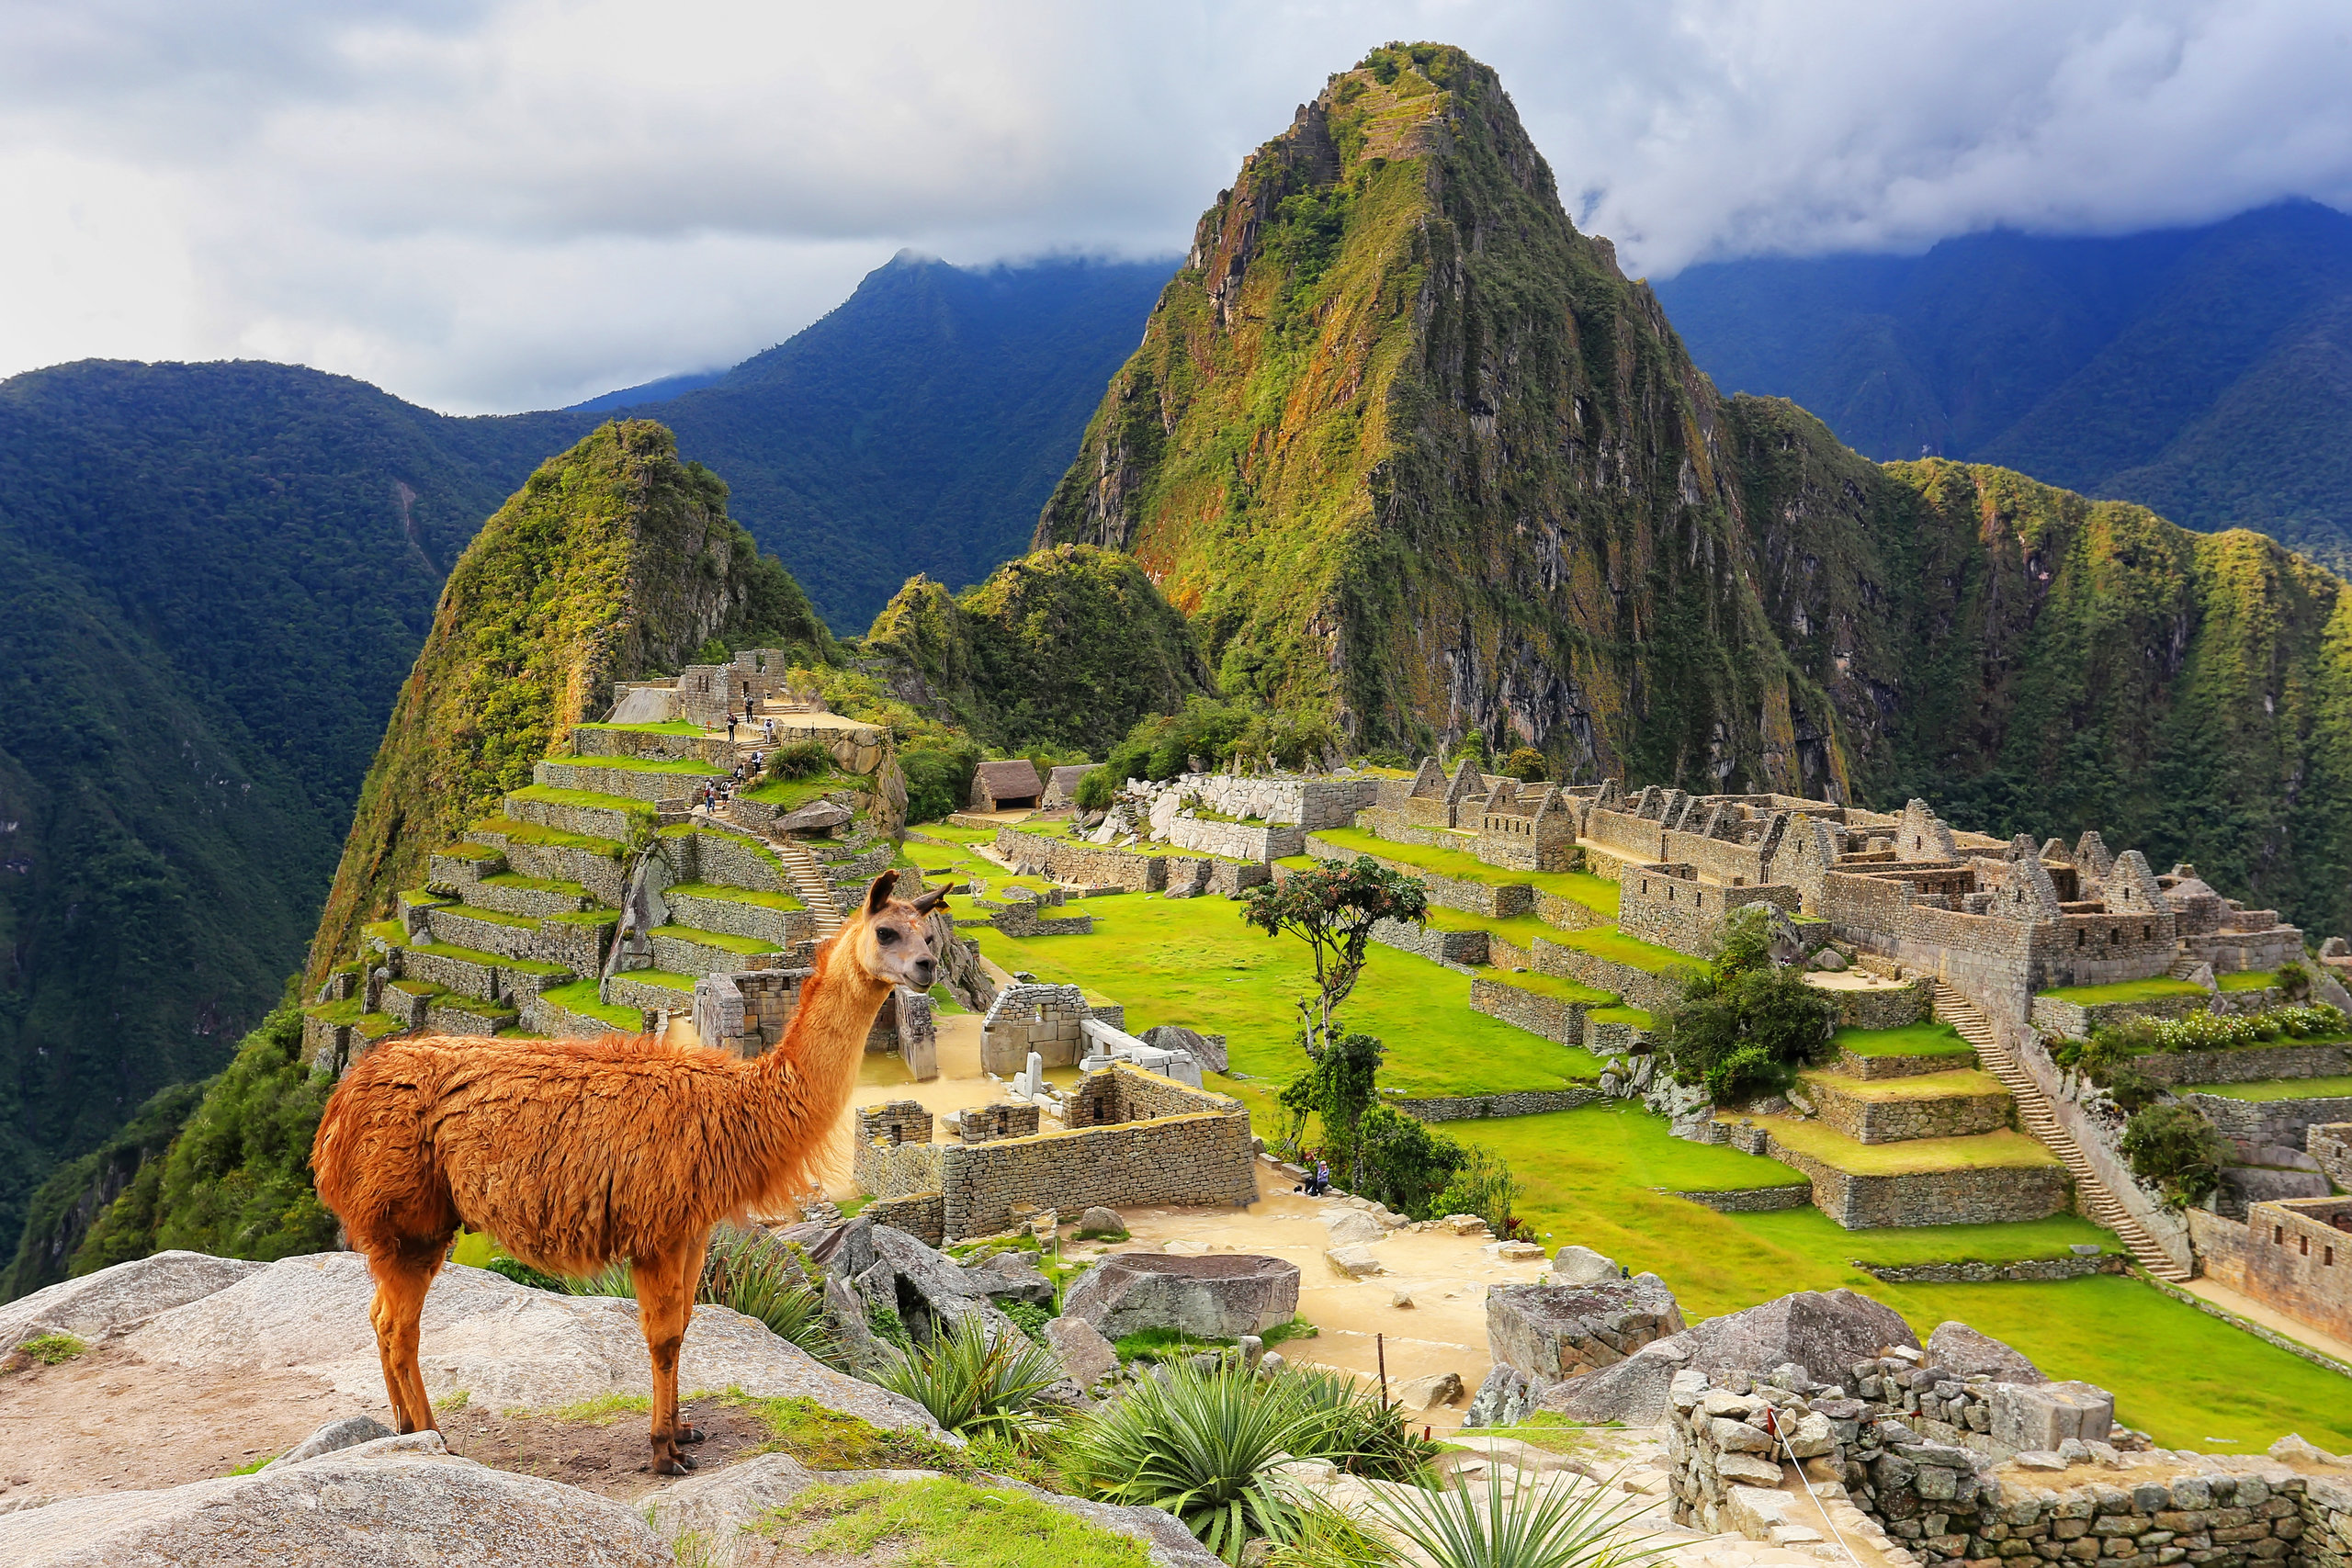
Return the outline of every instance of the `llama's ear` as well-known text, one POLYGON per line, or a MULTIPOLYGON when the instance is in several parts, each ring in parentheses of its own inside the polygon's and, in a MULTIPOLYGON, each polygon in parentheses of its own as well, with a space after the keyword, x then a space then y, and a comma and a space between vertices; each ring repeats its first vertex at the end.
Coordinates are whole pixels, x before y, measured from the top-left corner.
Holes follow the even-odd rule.
POLYGON ((869 916, 880 915, 891 901, 892 892, 898 879, 898 873, 894 868, 882 871, 870 886, 865 905, 865 912, 869 916))
POLYGON ((960 890, 953 885, 946 885, 930 890, 919 896, 913 902, 913 907, 918 912, 928 913, 940 906, 947 896, 960 890))

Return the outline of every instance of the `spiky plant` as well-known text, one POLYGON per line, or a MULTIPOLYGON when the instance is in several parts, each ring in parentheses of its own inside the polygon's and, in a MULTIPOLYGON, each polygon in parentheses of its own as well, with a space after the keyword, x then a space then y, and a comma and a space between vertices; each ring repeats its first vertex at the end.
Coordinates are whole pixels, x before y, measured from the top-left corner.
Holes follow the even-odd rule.
POLYGON ((1370 1387, 1346 1372, 1324 1367, 1302 1366, 1288 1371, 1268 1385, 1292 1403, 1306 1421, 1289 1450, 1298 1457, 1326 1459, 1350 1473, 1368 1478, 1401 1482, 1424 1482, 1441 1446, 1412 1435, 1401 1407, 1385 1404, 1370 1387))
POLYGON ((894 1348, 871 1381, 922 1404, 944 1429, 961 1434, 1020 1434, 1035 1431, 1048 1424, 1039 1396, 1063 1376, 1062 1367, 1052 1352, 1017 1333, 992 1335, 983 1314, 976 1310, 936 1333, 929 1344, 910 1353, 894 1348))
POLYGON ((1531 1478, 1506 1491, 1499 1464, 1487 1466, 1484 1487, 1475 1490, 1458 1475, 1432 1490, 1378 1489, 1372 1501, 1376 1519, 1431 1568, 1642 1568, 1661 1559, 1668 1549, 1645 1534, 1620 1540, 1616 1532, 1642 1508, 1642 1500, 1613 1493, 1608 1483, 1579 1483, 1566 1476, 1549 1477, 1549 1484, 1531 1478))
MULTIPOLYGON (((829 1365, 840 1366, 846 1360, 846 1349, 826 1310, 821 1282, 812 1277, 797 1250, 761 1231, 729 1227, 713 1235, 695 1298, 697 1302, 724 1306, 761 1321, 775 1333, 829 1365)), ((632 1267, 616 1259, 589 1276, 560 1281, 571 1295, 636 1298, 632 1267)))
POLYGON ((1065 1472, 1104 1500, 1158 1507, 1175 1515, 1212 1551, 1235 1563, 1250 1538, 1289 1539, 1296 1508, 1286 1489, 1269 1472, 1319 1419, 1284 1389, 1285 1378, 1263 1380, 1228 1362, 1206 1372, 1182 1362, 1138 1382, 1117 1403, 1099 1412, 1074 1434, 1065 1451, 1065 1472))

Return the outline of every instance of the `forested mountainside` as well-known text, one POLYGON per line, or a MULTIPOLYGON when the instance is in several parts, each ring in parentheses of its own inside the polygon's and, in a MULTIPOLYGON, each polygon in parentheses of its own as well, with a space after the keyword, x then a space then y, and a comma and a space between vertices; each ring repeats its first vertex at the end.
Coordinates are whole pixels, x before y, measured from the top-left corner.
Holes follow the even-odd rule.
POLYGON ((1891 799, 1928 788, 1994 829, 2069 834, 2093 825, 2160 858, 2195 858, 2324 931, 2344 927, 2352 826, 2324 805, 2352 775, 2352 616, 2339 581, 2256 535, 2194 536, 2127 503, 2096 502, 1991 468, 1867 462, 1787 401, 1723 397, 1695 367, 1649 288, 1622 276, 1607 242, 1578 235, 1494 73, 1456 49, 1389 46, 1331 82, 1221 193, 1039 521, 1035 542, 1083 541, 1130 551, 1193 623, 1227 692, 1329 707, 1361 745, 1422 750, 1469 732, 1545 749, 1563 775, 1891 799))
POLYGON ((2089 494, 2134 500, 2193 529, 2256 528, 2341 570, 2352 560, 2352 215, 2303 201, 2252 211, 2210 226, 2103 238, 2049 238, 1998 231, 1945 241, 1919 256, 1849 255, 1752 259, 1693 266, 1656 288, 1697 362, 1724 390, 1787 396, 1821 416, 1843 441, 1880 460, 1937 456, 1995 462, 2089 494))
POLYGON ((1053 260, 1008 268, 967 269, 905 253, 867 276, 849 300, 789 341, 736 367, 708 387, 630 411, 674 429, 682 449, 727 476, 736 515, 797 575, 837 633, 859 633, 913 572, 927 573, 956 588, 978 582, 1006 559, 1023 552, 1035 515, 1062 471, 1107 378, 1135 344, 1169 264, 1053 260))
POLYGON ((1130 558, 1088 547, 1065 545, 1008 562, 959 597, 928 576, 910 579, 877 616, 863 643, 865 655, 887 661, 882 668, 899 695, 993 748, 1018 754, 1039 750, 1075 751, 1100 758, 1145 716, 1181 710, 1186 696, 1215 691, 1190 629, 1130 558))
POLYGON ((508 422, 447 420, 346 378, 274 365, 154 366, 85 362, 0 382, 0 1238, 13 1244, 28 1195, 53 1162, 93 1148, 160 1088, 214 1071, 299 965, 359 778, 430 617, 446 565, 538 455, 508 422))
POLYGON ((833 658, 832 639, 797 583, 728 513, 728 486, 701 463, 681 461, 671 432, 648 420, 603 424, 569 451, 548 460, 487 523, 453 568, 427 638, 400 694, 368 775, 310 955, 313 972, 351 955, 360 925, 387 914, 394 892, 422 885, 426 857, 494 808, 504 794, 532 783, 533 768, 575 725, 610 711, 616 682, 685 665, 708 643, 785 649, 812 664, 833 658))

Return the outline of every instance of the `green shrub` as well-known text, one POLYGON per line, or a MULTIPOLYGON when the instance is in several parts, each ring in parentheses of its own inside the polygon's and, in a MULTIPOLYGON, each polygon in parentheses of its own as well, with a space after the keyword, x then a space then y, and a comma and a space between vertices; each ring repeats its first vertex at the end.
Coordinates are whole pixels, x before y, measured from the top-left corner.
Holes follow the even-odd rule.
POLYGON ((1124 781, 1114 779, 1111 767, 1104 765, 1094 768, 1082 777, 1075 793, 1074 804, 1083 811, 1104 811, 1113 802, 1124 781))
POLYGON ((1519 1190, 1508 1162, 1485 1145, 1474 1142, 1465 1147, 1465 1161, 1454 1172, 1447 1187, 1430 1205, 1435 1216, 1466 1213, 1483 1219, 1496 1237, 1509 1239, 1517 1228, 1516 1200, 1519 1190))
POLYGON ((1548 777, 1548 762, 1544 753, 1532 748, 1521 747, 1511 752, 1502 770, 1507 774, 1523 783, 1544 783, 1548 777))
POLYGON ((1728 922, 1711 969, 1684 971, 1678 1000, 1659 1013, 1654 1037, 1666 1066, 1679 1083, 1705 1084, 1717 1101, 1736 1101, 1781 1092, 1792 1082, 1796 1069, 1819 1058, 1828 1046, 1836 1008, 1818 988, 1804 984, 1801 970, 1776 968, 1770 960, 1770 922, 1759 913, 1748 913, 1728 922))
POLYGON ((302 1015, 289 999, 244 1038, 230 1066, 206 1087, 205 1096, 166 1157, 157 1197, 156 1247, 263 1260, 332 1249, 336 1243, 337 1221, 318 1201, 309 1167, 310 1148, 333 1080, 304 1066, 301 1058, 302 1015))
POLYGON ((1053 1315, 1049 1309, 1038 1303, 1021 1301, 1011 1301, 1001 1303, 1001 1310, 1022 1332, 1033 1340, 1040 1340, 1046 1326, 1053 1315))
POLYGON ((868 1304, 866 1319, 868 1330, 876 1340, 903 1351, 911 1351, 913 1347, 910 1334, 895 1308, 884 1303, 876 1303, 868 1304))
POLYGON ((1712 1098, 1721 1103, 1740 1103, 1785 1090, 1792 1079, 1792 1073, 1760 1044, 1741 1044, 1706 1065, 1702 1077, 1712 1098))
POLYGON ((1435 1568, 1638 1568, 1664 1558, 1672 1548, 1644 1534, 1623 1541, 1619 1537, 1643 1505, 1604 1483, 1575 1488, 1505 1487, 1502 1465, 1488 1465, 1478 1487, 1458 1475, 1432 1490, 1388 1489, 1374 1494, 1375 1519, 1410 1550, 1392 1561, 1416 1561, 1435 1568))
POLYGON ((1436 1444, 1412 1435, 1402 1406, 1386 1404, 1374 1387, 1344 1372, 1317 1366, 1299 1366, 1271 1381, 1271 1386, 1308 1417, 1306 1426, 1294 1438, 1294 1454, 1329 1461, 1350 1473, 1372 1480, 1415 1483, 1426 1480, 1430 1463, 1441 1450, 1436 1444))
POLYGON ((814 739, 803 739, 780 745, 766 758, 765 775, 772 780, 792 780, 822 776, 833 766, 831 753, 823 743, 814 739))
POLYGON ((1469 1156, 1462 1145, 1422 1122, 1377 1102, 1364 1111, 1358 1124, 1358 1192, 1415 1220, 1428 1220, 1441 1213, 1434 1204, 1469 1156))
POLYGON ((1046 1424, 1040 1395, 1064 1375, 1059 1361, 1052 1353, 1022 1336, 993 1337, 982 1313, 970 1312, 934 1337, 929 1345, 912 1351, 894 1349, 871 1381, 922 1405, 945 1430, 963 1435, 990 1432, 1007 1436, 1032 1431, 1046 1424))
MULTIPOLYGON (((825 1309, 822 1280, 799 1249, 762 1231, 726 1226, 712 1235, 695 1300, 729 1308, 753 1318, 819 1359, 837 1367, 845 1363, 848 1352, 825 1309)), ((575 1295, 636 1299, 633 1271, 628 1262, 615 1259, 589 1276, 556 1281, 556 1288, 575 1295)), ((489 1267, 519 1283, 537 1285, 549 1276, 511 1258, 494 1258, 489 1267)))
POLYGON ((899 765, 908 793, 908 820, 913 822, 936 821, 965 807, 979 758, 979 749, 968 741, 960 739, 953 743, 915 746, 899 751, 899 765))
POLYGON ((2149 1106, 2132 1117, 2119 1144, 2135 1176, 2156 1185, 2173 1207, 2184 1207, 2204 1199, 2219 1185, 2220 1168, 2230 1160, 2229 1145, 2201 1116, 2183 1103, 2170 1102, 2149 1106))
POLYGON ((518 1259, 502 1254, 492 1257, 485 1266, 487 1269, 521 1285, 557 1293, 571 1293, 570 1284, 560 1277, 549 1274, 518 1259))
POLYGON ((2112 1066, 2104 1086, 2114 1101, 2128 1113, 2136 1112, 2159 1100, 2165 1093, 2164 1087, 2142 1070, 2126 1063, 2112 1066))
POLYGON ((14 1347, 14 1352, 44 1366, 56 1366, 84 1355, 89 1348, 85 1341, 71 1334, 54 1332, 29 1337, 14 1347))

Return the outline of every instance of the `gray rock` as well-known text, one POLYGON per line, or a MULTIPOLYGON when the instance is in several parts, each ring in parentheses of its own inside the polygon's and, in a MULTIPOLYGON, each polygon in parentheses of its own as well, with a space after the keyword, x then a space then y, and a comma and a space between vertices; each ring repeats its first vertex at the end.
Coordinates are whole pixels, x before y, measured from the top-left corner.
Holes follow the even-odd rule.
POLYGON ((1065 1315, 1049 1320, 1044 1330, 1047 1345, 1056 1353, 1069 1379, 1081 1390, 1091 1389, 1118 1369, 1115 1348, 1091 1324, 1081 1318, 1065 1315))
POLYGON ((1962 1381, 1979 1375, 1989 1375, 2000 1382, 2034 1384, 2049 1381, 2029 1359, 2014 1348, 1957 1320, 1947 1320, 1933 1330, 1926 1345, 1931 1367, 1962 1381))
POLYGON ((1385 1239, 1387 1231, 1367 1213, 1352 1209, 1333 1209, 1321 1215, 1331 1247, 1347 1247, 1373 1243, 1385 1239))
POLYGON ((1558 1285, 1584 1285, 1620 1279, 1620 1267, 1614 1260, 1582 1246, 1571 1245, 1561 1248, 1555 1256, 1551 1269, 1552 1283, 1558 1285))
POLYGON ((345 1417, 324 1424, 300 1443, 261 1468, 266 1470, 298 1463, 325 1454, 353 1448, 395 1435, 391 1430, 371 1417, 363 1415, 345 1417))
POLYGON ((1463 1424, 1464 1427, 1514 1427, 1521 1424, 1538 1404, 1547 1385, 1509 1367, 1498 1364, 1492 1367, 1467 1407, 1463 1424))
POLYGON ((2050 1450, 2068 1454, 2067 1443, 2104 1442, 2113 1427, 2113 1396, 2087 1382, 2062 1382, 2039 1384, 1996 1383, 1989 1386, 1990 1436, 1996 1446, 2012 1450, 2050 1450))
POLYGON ((1409 1410, 1423 1412, 1459 1402, 1465 1393, 1459 1373, 1448 1371, 1411 1379, 1398 1386, 1396 1396, 1397 1404, 1409 1410))
POLYGON ((1585 1285, 1498 1285, 1487 1296, 1487 1331, 1492 1359, 1535 1378, 1573 1378, 1622 1361, 1646 1345, 1681 1331, 1685 1323, 1670 1292, 1657 1276, 1646 1273, 1628 1280, 1611 1277, 1585 1285))
POLYGON ((1050 1305, 1055 1295, 1053 1283, 1042 1274, 1025 1252, 996 1253, 978 1267, 966 1270, 972 1292, 997 1303, 1012 1301, 1050 1305))
POLYGON ((1328 1249, 1325 1253, 1326 1261, 1334 1272, 1349 1279, 1369 1278, 1385 1271, 1385 1266, 1368 1246, 1358 1245, 1328 1249))
POLYGON ((1672 1372, 1683 1366, 1705 1372, 1748 1371, 1795 1361, 1818 1378, 1838 1380, 1847 1393, 1855 1392, 1850 1371, 1855 1363, 1875 1359, 1889 1347, 1917 1348, 1917 1338, 1896 1313, 1880 1303, 1843 1288, 1830 1292, 1804 1292, 1710 1320, 1659 1341, 1626 1361, 1600 1370, 1547 1395, 1543 1407, 1586 1420, 1620 1420, 1647 1426, 1661 1420, 1672 1372))
POLYGON ((269 1265, 173 1249, 52 1285, 0 1307, 0 1350, 42 1333, 66 1333, 92 1342, 130 1331, 157 1314, 224 1290, 269 1265))
POLYGON ((1277 1258, 1252 1255, 1214 1254, 1195 1257, 1118 1253, 1074 1280, 1064 1293, 1064 1314, 1085 1319, 1111 1340, 1147 1327, 1174 1328, 1204 1337, 1231 1337, 1256 1333, 1287 1321, 1296 1314, 1300 1276, 1297 1266, 1277 1258))
POLYGON ((773 830, 786 832, 825 831, 850 821, 854 815, 849 807, 829 800, 819 800, 777 818, 773 825, 773 830))
MULTIPOLYGON (((427 1393, 437 1401, 461 1390, 496 1409, 571 1405, 609 1393, 643 1395, 650 1389, 650 1369, 634 1301, 562 1295, 522 1286, 485 1270, 450 1264, 435 1279, 424 1306, 419 1364, 427 1393)), ((231 1376, 262 1368, 308 1371, 366 1408, 379 1408, 385 1392, 368 1311, 373 1286, 360 1255, 336 1252, 284 1259, 254 1271, 235 1284, 159 1314, 123 1338, 122 1346, 154 1365, 231 1376)), ((695 1307, 680 1359, 680 1385, 686 1389, 741 1388, 757 1396, 801 1396, 885 1427, 938 1431, 926 1412, 911 1402, 833 1371, 754 1320, 721 1306, 695 1307)))
POLYGON ((1148 1044, 1159 1049, 1187 1053, 1204 1067, 1222 1074, 1228 1069, 1228 1060, 1225 1039, 1223 1035, 1205 1035, 1180 1026, 1162 1024, 1145 1031, 1139 1037, 1148 1044))
POLYGON ((198 1482, 166 1490, 101 1493, 59 1500, 45 1506, 0 1517, 0 1560, 22 1568, 242 1568, 255 1563, 332 1563, 356 1568, 406 1568, 418 1562, 462 1562, 490 1568, 537 1568, 553 1562, 573 1568, 672 1568, 673 1556, 636 1511, 621 1503, 551 1481, 492 1469, 448 1454, 435 1432, 379 1440, 242 1476, 198 1482))
POLYGON ((1125 1235, 1127 1230, 1124 1218, 1115 1210, 1097 1205, 1088 1207, 1080 1217, 1077 1227, 1080 1233, 1114 1234, 1125 1235))

